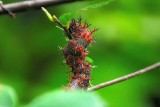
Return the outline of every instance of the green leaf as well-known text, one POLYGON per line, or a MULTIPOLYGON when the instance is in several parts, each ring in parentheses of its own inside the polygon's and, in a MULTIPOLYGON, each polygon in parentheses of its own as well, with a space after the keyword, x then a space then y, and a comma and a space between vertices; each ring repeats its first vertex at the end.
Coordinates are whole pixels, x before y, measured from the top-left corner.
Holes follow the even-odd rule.
POLYGON ((69 22, 73 17, 76 12, 72 12, 74 13, 65 13, 59 17, 59 19, 61 22, 62 23, 66 25, 69 23, 69 22))
POLYGON ((17 102, 17 98, 15 92, 11 87, 3 85, 0 84, 0 107, 15 107, 17 102))
POLYGON ((108 1, 97 3, 89 6, 81 9, 82 10, 87 10, 93 8, 98 8, 104 6, 108 4, 112 1, 114 0, 108 0, 108 1))
POLYGON ((26 106, 29 107, 106 107, 104 102, 98 95, 94 93, 90 93, 79 91, 72 91, 59 90, 55 91, 49 92, 35 99, 28 105, 26 106))
POLYGON ((50 21, 54 22, 52 15, 43 7, 41 7, 41 8, 46 15, 50 21))
POLYGON ((86 60, 89 64, 93 64, 93 60, 89 57, 84 58, 86 59, 86 60))
POLYGON ((101 7, 106 5, 110 2, 114 0, 107 0, 109 1, 102 2, 95 4, 92 5, 81 9, 79 10, 77 10, 71 13, 65 13, 59 17, 59 19, 61 22, 62 23, 65 25, 69 25, 68 24, 73 17, 77 15, 82 13, 82 10, 87 10, 91 8, 96 8, 101 7))

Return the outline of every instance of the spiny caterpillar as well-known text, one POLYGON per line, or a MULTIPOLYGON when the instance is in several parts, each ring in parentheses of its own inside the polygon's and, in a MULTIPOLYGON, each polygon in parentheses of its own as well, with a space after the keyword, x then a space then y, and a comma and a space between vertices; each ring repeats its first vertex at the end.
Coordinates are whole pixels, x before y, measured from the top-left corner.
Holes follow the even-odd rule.
POLYGON ((74 19, 73 18, 69 25, 68 31, 72 38, 69 40, 67 46, 63 48, 63 52, 66 62, 66 63, 71 69, 72 74, 70 77, 70 82, 67 87, 69 89, 77 90, 78 89, 87 89, 88 85, 89 86, 91 78, 91 70, 92 66, 85 60, 87 55, 88 55, 87 47, 92 43, 94 42, 94 37, 93 39, 92 34, 98 29, 90 30, 88 28, 89 26, 90 25, 85 22, 86 23, 82 24, 82 20, 80 17, 77 21, 74 19))
POLYGON ((69 89, 77 90, 80 89, 88 89, 86 88, 90 85, 91 75, 91 68, 94 67, 90 65, 90 61, 86 61, 86 59, 92 60, 90 58, 86 57, 88 54, 87 48, 90 44, 94 42, 94 37, 93 39, 92 34, 98 29, 90 30, 88 28, 90 25, 85 22, 83 25, 82 22, 81 16, 77 21, 74 19, 73 18, 69 25, 69 27, 66 26, 61 23, 55 15, 51 16, 49 12, 43 7, 42 8, 42 9, 49 19, 50 21, 55 22, 64 30, 69 39, 68 42, 67 46, 62 49, 65 59, 66 64, 71 68, 71 72, 72 74, 70 77, 70 82, 66 88, 69 89))

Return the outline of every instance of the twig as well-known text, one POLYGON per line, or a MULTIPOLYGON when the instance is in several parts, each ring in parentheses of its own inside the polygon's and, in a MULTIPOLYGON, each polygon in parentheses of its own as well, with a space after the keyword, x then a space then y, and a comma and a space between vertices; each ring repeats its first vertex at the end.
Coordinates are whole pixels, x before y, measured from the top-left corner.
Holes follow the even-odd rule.
POLYGON ((12 3, 4 5, 2 6, 4 7, 0 9, 0 15, 5 14, 6 14, 9 12, 7 11, 6 10, 11 10, 9 11, 16 12, 21 12, 26 10, 30 8, 39 8, 43 6, 49 6, 53 5, 51 6, 56 5, 66 3, 78 1, 79 0, 27 0, 29 1, 24 1, 20 2, 12 3), (4 8, 7 9, 5 10, 3 9, 4 8))
POLYGON ((62 29, 63 27, 63 29, 66 33, 69 39, 73 39, 72 38, 69 32, 68 31, 67 26, 63 25, 54 14, 53 19, 62 29))
POLYGON ((42 10, 46 15, 51 22, 53 22, 57 23, 60 27, 61 29, 65 31, 67 36, 68 36, 69 39, 72 39, 72 37, 69 32, 67 26, 62 24, 59 20, 55 15, 52 16, 48 11, 48 10, 43 7, 41 7, 42 10))
POLYGON ((11 12, 10 10, 5 8, 3 5, 2 1, 0 1, 0 7, 9 14, 12 18, 16 18, 16 14, 11 12))
POLYGON ((104 87, 105 87, 118 83, 123 81, 137 76, 150 71, 156 69, 160 67, 160 62, 156 63, 152 65, 140 70, 130 74, 123 76, 113 80, 99 84, 90 88, 87 89, 87 91, 92 91, 100 89, 104 87))

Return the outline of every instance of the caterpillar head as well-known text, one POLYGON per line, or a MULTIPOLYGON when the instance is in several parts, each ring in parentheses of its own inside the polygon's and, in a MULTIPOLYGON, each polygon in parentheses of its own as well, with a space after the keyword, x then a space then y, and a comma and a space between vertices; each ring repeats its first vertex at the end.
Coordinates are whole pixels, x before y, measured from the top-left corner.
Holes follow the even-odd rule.
POLYGON ((85 40, 85 42, 89 42, 87 43, 93 42, 94 38, 93 39, 92 34, 98 29, 90 30, 88 28, 90 25, 85 22, 86 23, 82 24, 81 19, 81 18, 77 20, 79 21, 77 21, 74 19, 73 18, 69 25, 69 30, 68 28, 69 33, 74 37, 72 38, 81 38, 85 40))

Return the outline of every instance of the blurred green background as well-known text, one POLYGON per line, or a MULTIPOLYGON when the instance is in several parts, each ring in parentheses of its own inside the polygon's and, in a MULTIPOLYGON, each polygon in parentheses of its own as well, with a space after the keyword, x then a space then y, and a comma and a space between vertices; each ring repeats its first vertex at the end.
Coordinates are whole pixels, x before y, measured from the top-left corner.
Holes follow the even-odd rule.
MULTIPOLYGON (((115 0, 107 5, 99 8, 91 9, 82 12, 75 17, 81 16, 93 25, 90 29, 97 28, 101 28, 95 33, 96 43, 89 47, 90 52, 89 55, 94 61, 94 65, 99 66, 92 70, 92 84, 94 85, 128 74, 157 62, 160 60, 160 0, 115 0)), ((67 44, 66 43, 63 32, 60 29, 56 28, 56 24, 50 22, 41 10, 30 10, 22 13, 18 13, 16 19, 13 19, 6 15, 1 15, 0 18, 0 83, 12 86, 16 91, 19 97, 20 102, 27 103, 37 96, 48 91, 61 88, 61 86, 66 86, 68 82, 68 78, 69 72, 67 67, 62 63, 64 59, 58 46, 63 47, 67 44)), ((109 104, 109 107, 160 107, 160 69, 152 71, 143 75, 109 87, 95 91, 109 104)), ((96 3, 101 1, 97 0, 95 1, 85 1, 77 2, 54 6, 47 8, 52 14, 59 16, 65 13, 75 11, 96 3)), ((17 0, 5 0, 4 3, 9 3, 19 1, 17 0)))

